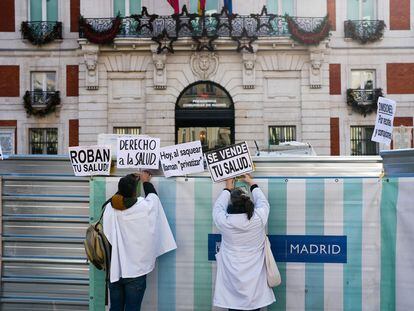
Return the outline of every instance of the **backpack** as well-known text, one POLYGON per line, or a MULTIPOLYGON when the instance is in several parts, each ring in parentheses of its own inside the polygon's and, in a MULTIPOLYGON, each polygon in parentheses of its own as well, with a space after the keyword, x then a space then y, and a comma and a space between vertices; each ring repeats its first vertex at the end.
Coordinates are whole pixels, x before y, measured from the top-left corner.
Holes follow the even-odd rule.
POLYGON ((105 235, 103 231, 103 226, 101 222, 103 217, 105 206, 112 200, 110 199, 103 204, 102 209, 101 215, 98 221, 92 224, 87 228, 84 242, 84 246, 86 254, 88 261, 92 263, 97 269, 106 271, 106 277, 108 280, 109 274, 110 264, 111 250, 111 246, 105 235))

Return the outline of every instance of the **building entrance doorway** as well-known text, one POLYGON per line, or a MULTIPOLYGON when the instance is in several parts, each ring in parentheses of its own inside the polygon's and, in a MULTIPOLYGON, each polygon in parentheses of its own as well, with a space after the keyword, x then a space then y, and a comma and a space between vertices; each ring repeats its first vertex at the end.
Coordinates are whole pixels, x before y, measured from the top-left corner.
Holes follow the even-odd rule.
POLYGON ((229 145, 234 143, 234 105, 232 99, 226 90, 218 84, 209 81, 195 82, 182 91, 177 101, 175 111, 176 133, 176 143, 182 143, 196 140, 200 140, 204 151, 212 150, 229 145))

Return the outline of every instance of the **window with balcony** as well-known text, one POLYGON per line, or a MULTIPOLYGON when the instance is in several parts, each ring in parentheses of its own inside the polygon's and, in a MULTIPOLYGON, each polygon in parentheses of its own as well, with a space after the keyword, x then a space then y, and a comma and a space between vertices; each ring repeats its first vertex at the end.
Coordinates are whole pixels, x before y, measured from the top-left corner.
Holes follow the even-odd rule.
POLYGON ((351 88, 357 100, 363 102, 368 103, 372 103, 374 98, 375 80, 375 70, 351 70, 351 88))
POLYGON ((379 144, 375 142, 371 141, 371 138, 374 130, 374 126, 351 126, 351 131, 350 135, 351 139, 350 141, 351 145, 351 155, 359 156, 364 155, 379 155, 379 144))
POLYGON ((46 105, 48 101, 51 97, 55 95, 56 91, 56 72, 31 72, 31 101, 33 106, 39 105, 42 106, 46 105))
POLYGON ((114 134, 129 135, 139 135, 141 132, 141 128, 139 127, 115 127, 113 128, 113 132, 114 134))
POLYGON ((141 0, 114 0, 113 3, 114 12, 114 16, 117 16, 118 14, 123 17, 127 17, 136 14, 140 14, 142 9, 141 4, 141 0))
POLYGON ((351 70, 351 87, 347 91, 347 104, 353 108, 353 110, 357 111, 365 116, 376 111, 377 105, 378 97, 383 96, 382 89, 376 87, 375 76, 375 70, 351 70))
POLYGON ((29 131, 29 154, 58 154, 58 132, 57 128, 30 128, 29 131))
POLYGON ((274 13, 272 14, 282 15, 287 14, 291 16, 295 15, 294 13, 295 9, 295 5, 294 0, 267 0, 267 3, 268 13, 274 13))
POLYGON ((347 0, 348 8, 347 10, 348 20, 344 21, 344 26, 345 38, 349 38, 363 44, 380 40, 383 36, 385 27, 385 22, 382 20, 377 20, 376 15, 376 0, 347 0))
POLYGON ((296 126, 269 126, 269 146, 274 145, 279 145, 279 144, 284 142, 295 141, 296 139, 296 126))
POLYGON ((58 21, 58 0, 28 0, 28 21, 22 22, 21 29, 24 38, 36 45, 42 45, 51 42, 56 39, 62 39, 62 23, 58 21))

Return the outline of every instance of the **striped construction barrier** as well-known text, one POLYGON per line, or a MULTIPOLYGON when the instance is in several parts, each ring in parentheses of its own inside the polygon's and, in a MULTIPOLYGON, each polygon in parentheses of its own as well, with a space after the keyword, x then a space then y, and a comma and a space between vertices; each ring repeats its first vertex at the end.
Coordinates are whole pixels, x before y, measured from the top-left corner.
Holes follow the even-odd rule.
MULTIPOLYGON (((414 204, 412 199, 414 190, 414 178, 396 178, 388 179, 366 178, 295 178, 260 177, 256 179, 268 198, 271 205, 267 233, 277 241, 288 241, 286 245, 277 245, 280 252, 276 257, 287 255, 278 265, 282 276, 282 285, 274 289, 277 301, 266 310, 414 310, 414 258, 412 249, 414 245, 414 204), (341 244, 334 244, 328 237, 343 237, 341 244), (345 256, 342 263, 334 260, 336 255, 345 256)), ((149 274, 142 310, 222 310, 211 305, 216 272, 215 260, 209 260, 209 237, 218 232, 212 221, 212 205, 225 184, 213 184, 209 177, 198 177, 170 178, 154 177, 152 181, 157 189, 179 249, 160 257, 155 270, 149 274)), ((103 201, 115 193, 119 177, 96 177, 91 180, 91 220, 96 219, 103 201)), ((90 266, 90 310, 104 310, 104 290, 103 273, 90 266)))

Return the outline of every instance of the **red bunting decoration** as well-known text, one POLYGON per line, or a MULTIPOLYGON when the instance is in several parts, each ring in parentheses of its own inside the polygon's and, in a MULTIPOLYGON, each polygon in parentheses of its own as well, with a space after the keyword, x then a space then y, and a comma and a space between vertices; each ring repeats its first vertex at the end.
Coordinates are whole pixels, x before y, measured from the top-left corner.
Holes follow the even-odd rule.
POLYGON ((108 29, 101 31, 94 29, 92 25, 91 25, 82 17, 80 17, 80 28, 83 33, 84 37, 86 37, 91 43, 100 44, 108 44, 112 43, 114 39, 118 34, 120 30, 122 24, 122 20, 120 16, 118 16, 112 20, 111 25, 108 29))
POLYGON ((286 18, 291 36, 292 39, 302 44, 309 45, 317 45, 329 35, 330 27, 327 15, 322 21, 321 24, 312 31, 306 31, 300 28, 294 19, 288 15, 284 18, 286 18))

